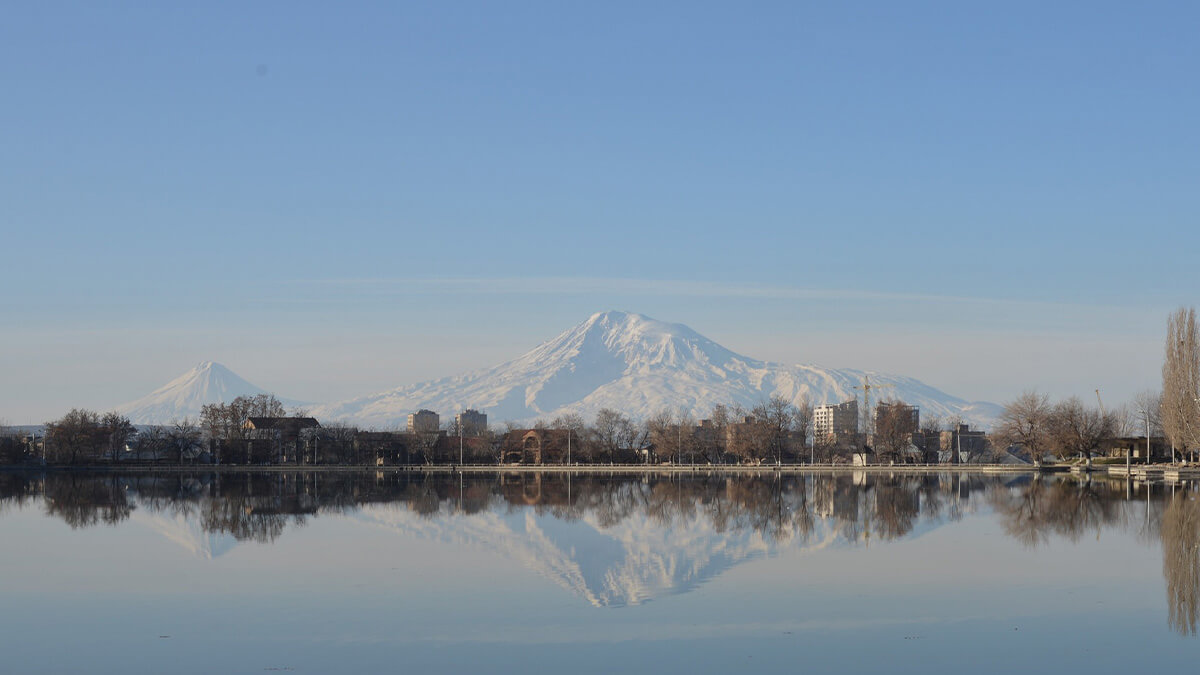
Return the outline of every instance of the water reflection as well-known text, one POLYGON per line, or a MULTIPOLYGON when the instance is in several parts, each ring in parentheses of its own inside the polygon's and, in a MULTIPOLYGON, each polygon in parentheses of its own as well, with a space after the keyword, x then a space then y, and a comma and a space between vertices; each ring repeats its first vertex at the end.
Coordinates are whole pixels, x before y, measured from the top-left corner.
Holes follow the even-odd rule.
POLYGON ((1085 532, 1093 532, 1117 524, 1122 513, 1119 506, 1124 500, 1116 483, 1063 479, 1047 481, 1038 476, 1031 476, 1026 484, 1017 489, 991 491, 989 500, 1000 518, 1006 533, 1028 547, 1035 548, 1046 543, 1052 535, 1059 535, 1076 542, 1085 532))
POLYGON ((0 474, 0 510, 37 505, 75 529, 137 521, 199 556, 216 558, 244 542, 271 543, 313 518, 342 517, 394 530, 397 534, 471 545, 516 560, 596 606, 622 606, 689 591, 740 563, 790 550, 861 546, 921 536, 973 513, 993 513, 1006 536, 1033 550, 1060 538, 1073 542, 1113 528, 1149 545, 1161 543, 1170 627, 1183 635, 1196 635, 1200 581, 1200 505, 1192 488, 1033 475, 847 473, 835 475, 625 475, 537 473, 458 475, 382 472, 122 474, 0 474))
POLYGON ((1162 516, 1163 572, 1165 578, 1169 611, 1168 622, 1173 629, 1183 635, 1196 635, 1198 612, 1197 594, 1200 587, 1200 506, 1194 494, 1180 493, 1172 497, 1162 516))

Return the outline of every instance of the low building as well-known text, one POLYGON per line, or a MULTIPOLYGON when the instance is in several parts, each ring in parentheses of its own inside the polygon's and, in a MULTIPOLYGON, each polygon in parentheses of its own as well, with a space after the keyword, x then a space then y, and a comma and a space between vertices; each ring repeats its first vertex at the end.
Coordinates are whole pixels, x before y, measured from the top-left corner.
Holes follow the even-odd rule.
POLYGON ((417 446, 417 440, 412 435, 398 432, 386 431, 359 431, 354 434, 352 444, 357 462, 369 462, 378 466, 407 464, 412 462, 413 449, 417 446))
MULTIPOLYGON (((291 461, 302 461, 309 462, 313 461, 312 442, 315 431, 320 428, 319 422, 313 417, 249 417, 243 426, 247 432, 247 442, 253 447, 254 441, 269 441, 269 452, 266 459, 273 462, 284 463, 291 461)), ((247 454, 254 455, 253 450, 249 450, 247 454)))
POLYGON ((1161 461, 1166 462, 1172 461, 1172 452, 1170 444, 1165 437, 1157 436, 1152 438, 1149 443, 1149 454, 1147 436, 1113 438, 1106 444, 1111 448, 1110 455, 1117 457, 1125 457, 1128 452, 1131 462, 1142 463, 1149 463, 1161 461), (1149 462, 1146 460, 1149 455, 1149 462))
POLYGON ((315 418, 309 417, 249 417, 242 427, 248 431, 273 432, 283 440, 297 439, 305 429, 312 429, 319 428, 320 424, 315 418))
POLYGON ((989 443, 985 432, 977 430, 972 431, 967 424, 959 424, 955 429, 939 433, 939 457, 943 452, 954 463, 957 454, 957 463, 968 463, 987 452, 989 443))
POLYGON ((501 445, 502 461, 506 463, 517 462, 524 464, 563 463, 572 462, 576 459, 570 456, 574 445, 573 441, 577 441, 569 430, 551 429, 519 429, 508 432, 502 440, 501 445))

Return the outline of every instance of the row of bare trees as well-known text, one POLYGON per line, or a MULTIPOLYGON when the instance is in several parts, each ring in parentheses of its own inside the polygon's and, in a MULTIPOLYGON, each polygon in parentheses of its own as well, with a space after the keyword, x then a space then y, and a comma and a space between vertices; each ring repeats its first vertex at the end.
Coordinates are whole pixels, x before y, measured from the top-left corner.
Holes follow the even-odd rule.
POLYGON ((1019 446, 1033 464, 1040 464, 1046 455, 1065 457, 1083 457, 1090 464, 1093 456, 1105 449, 1105 443, 1115 436, 1119 427, 1117 415, 1086 405, 1076 396, 1053 403, 1048 395, 1031 390, 1025 392, 1006 405, 993 431, 994 438, 1007 446, 1019 446))
MULTIPOLYGON (((544 449, 539 460, 545 463, 653 463, 746 464, 848 461, 850 453, 861 450, 862 438, 834 445, 818 438, 815 446, 809 446, 813 409, 805 398, 797 404, 778 395, 747 409, 739 405, 715 405, 704 420, 697 420, 685 411, 663 410, 642 421, 612 409, 601 409, 590 424, 577 413, 535 423, 534 428, 559 432, 546 436, 555 444, 570 447, 544 449)), ((199 419, 137 429, 116 412, 104 415, 77 409, 47 425, 47 463, 75 464, 134 459, 186 463, 209 451, 207 460, 223 464, 268 463, 277 459, 273 446, 246 425, 251 417, 286 417, 289 413, 273 395, 261 394, 203 406, 199 419)), ((513 461, 513 424, 500 432, 478 432, 460 445, 452 428, 430 433, 373 432, 331 423, 309 433, 289 460, 305 464, 373 464, 378 461, 391 464, 498 463, 513 461)), ((909 420, 915 409, 896 401, 879 418, 877 435, 881 453, 890 449, 898 458, 916 431, 909 420)), ((304 416, 302 411, 291 411, 291 416, 304 416)))
POLYGON ((194 422, 185 419, 171 424, 145 428, 140 430, 125 416, 116 412, 101 413, 76 407, 59 419, 47 423, 42 447, 44 461, 49 464, 68 465, 102 462, 116 462, 127 458, 130 449, 137 455, 164 457, 178 462, 200 442, 201 432, 194 422))
POLYGON ((199 424, 210 437, 232 441, 240 441, 247 438, 246 422, 252 417, 287 417, 287 412, 281 402, 272 394, 259 394, 254 396, 239 396, 229 403, 210 404, 202 406, 199 424))
POLYGON ((716 405, 705 419, 698 421, 685 411, 665 409, 640 422, 616 410, 601 409, 590 426, 578 415, 573 414, 535 423, 535 428, 569 431, 574 439, 572 461, 586 463, 612 462, 621 457, 638 457, 642 461, 678 463, 751 463, 796 461, 807 449, 806 439, 812 419, 812 407, 803 398, 798 406, 782 396, 775 396, 748 409, 738 405, 716 405))
POLYGON ((1020 447, 1037 464, 1047 455, 1084 457, 1090 464, 1092 456, 1107 450, 1106 444, 1116 437, 1145 436, 1149 455, 1150 439, 1164 436, 1171 447, 1173 457, 1200 452, 1200 337, 1194 308, 1178 308, 1168 319, 1161 393, 1140 392, 1132 403, 1118 406, 1109 411, 1086 405, 1076 396, 1052 403, 1049 396, 1030 389, 1006 404, 992 435, 1003 444, 1020 447))
POLYGON ((124 449, 126 441, 136 433, 136 429, 129 419, 116 412, 102 414, 86 409, 75 408, 59 419, 47 424, 44 444, 44 455, 47 462, 69 464, 102 459, 116 459, 124 449))
POLYGON ((235 444, 248 438, 244 423, 252 416, 278 417, 287 415, 282 405, 273 395, 262 394, 249 397, 239 397, 227 404, 203 405, 200 420, 184 418, 165 425, 144 426, 140 429, 125 416, 115 411, 103 413, 81 408, 74 408, 60 418, 46 423, 44 437, 40 446, 41 456, 37 456, 38 446, 14 433, 0 434, 0 464, 17 464, 42 461, 54 465, 73 465, 143 459, 163 460, 181 463, 196 456, 202 451, 205 438, 235 444))
POLYGON ((8 426, 0 420, 0 465, 17 465, 27 463, 28 449, 22 434, 18 428, 8 426))

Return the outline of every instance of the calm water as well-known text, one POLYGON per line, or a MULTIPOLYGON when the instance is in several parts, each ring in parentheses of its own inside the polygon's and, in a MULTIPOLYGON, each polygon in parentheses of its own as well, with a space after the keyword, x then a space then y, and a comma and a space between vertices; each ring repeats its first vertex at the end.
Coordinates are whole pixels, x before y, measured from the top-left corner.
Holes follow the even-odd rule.
POLYGON ((1143 671, 1148 667, 1194 668, 1200 653, 1196 632, 1200 573, 1200 505, 1193 487, 1019 476, 895 475, 707 477, 564 475, 413 476, 392 474, 250 474, 142 476, 0 474, 0 673, 423 672, 888 672, 1143 671))

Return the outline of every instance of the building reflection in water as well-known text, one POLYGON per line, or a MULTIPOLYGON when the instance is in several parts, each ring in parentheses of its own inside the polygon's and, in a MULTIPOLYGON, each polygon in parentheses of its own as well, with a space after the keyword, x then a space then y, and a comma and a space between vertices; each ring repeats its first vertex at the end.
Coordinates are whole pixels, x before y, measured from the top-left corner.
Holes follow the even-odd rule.
MULTIPOLYGON (((454 530, 456 537, 507 551, 523 550, 529 564, 597 605, 635 604, 658 595, 685 592, 738 563, 790 547, 834 545, 870 546, 872 542, 897 540, 962 519, 968 513, 991 510, 1007 535, 1027 548, 1042 547, 1058 536, 1070 541, 1111 528, 1130 532, 1143 542, 1162 546, 1170 628, 1184 635, 1196 635, 1200 586, 1200 508, 1193 485, 1168 486, 1028 474, 1004 476, 952 472, 923 474, 863 472, 828 475, 764 474, 623 475, 550 473, 432 474, 402 472, 222 473, 160 474, 0 473, 0 519, 7 508, 40 502, 47 515, 79 528, 118 524, 137 515, 182 522, 204 536, 229 538, 229 547, 241 542, 271 543, 310 518, 337 515, 375 518, 402 528, 412 521, 454 530), (545 536, 500 527, 504 518, 523 513, 586 526, 600 533, 620 531, 619 540, 636 542, 594 570, 569 547, 554 548, 545 536), (540 542, 523 548, 511 540, 524 537, 540 542), (661 569, 677 570, 676 576, 662 577, 661 569)), ((196 550, 226 550, 209 542, 196 550)))

